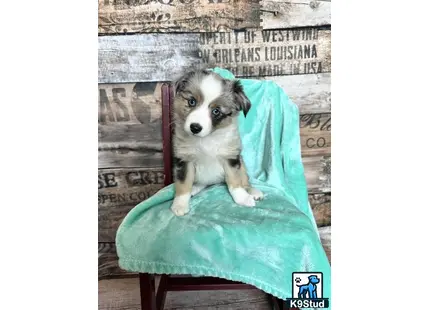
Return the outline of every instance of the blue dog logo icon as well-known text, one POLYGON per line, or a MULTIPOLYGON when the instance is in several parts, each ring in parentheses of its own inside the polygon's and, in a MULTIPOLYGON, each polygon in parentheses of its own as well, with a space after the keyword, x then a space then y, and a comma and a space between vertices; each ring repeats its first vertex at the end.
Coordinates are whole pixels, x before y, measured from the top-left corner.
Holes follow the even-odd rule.
MULTIPOLYGON (((309 280, 307 284, 300 285, 296 284, 296 286, 300 288, 299 289, 298 297, 303 299, 307 298, 312 299, 316 299, 318 298, 317 293, 317 284, 320 283, 320 279, 315 275, 311 275, 308 277, 308 281, 309 280)), ((295 282, 299 282, 301 281, 297 281, 295 282)))
POLYGON ((329 308, 329 298, 324 298, 323 286, 324 282, 323 273, 314 271, 307 271, 305 272, 293 272, 291 281, 292 287, 292 298, 286 298, 286 304, 288 308, 301 309, 314 309, 329 308))

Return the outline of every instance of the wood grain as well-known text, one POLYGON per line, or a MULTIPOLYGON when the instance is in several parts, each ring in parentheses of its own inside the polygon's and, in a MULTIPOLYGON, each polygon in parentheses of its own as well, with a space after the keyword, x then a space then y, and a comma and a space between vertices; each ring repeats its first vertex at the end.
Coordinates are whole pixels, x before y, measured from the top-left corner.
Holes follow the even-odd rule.
MULTIPOLYGON (((161 117, 161 87, 162 83, 152 82, 145 83, 100 84, 99 85, 99 124, 103 125, 120 123, 129 124, 145 124, 154 125, 150 127, 158 130, 159 120, 161 117)), ((299 108, 301 114, 326 113, 331 111, 331 73, 323 73, 321 74, 279 76, 256 78, 259 79, 270 80, 278 84, 299 108)))
POLYGON ((128 159, 126 167, 155 167, 162 166, 162 146, 161 123, 161 83, 130 83, 128 84, 99 84, 98 146, 99 150, 98 157, 98 162, 99 168, 114 167, 121 167, 125 156, 128 159))
POLYGON ((237 77, 253 77, 326 73, 331 71, 331 30, 313 27, 309 28, 274 30, 250 30, 233 32, 160 34, 152 34, 117 36, 99 36, 99 83, 123 83, 157 81, 170 81, 176 78, 185 70, 195 66, 212 67, 220 67, 228 69, 237 77))
MULTIPOLYGON (((99 84, 99 123, 98 127, 99 135, 99 168, 162 167, 162 147, 160 83, 131 83, 129 84, 99 84)), ((331 113, 315 113, 313 114, 301 114, 300 119, 300 128, 302 156, 314 156, 331 155, 331 113)), ((318 106, 317 96, 329 99, 330 94, 327 90, 327 86, 324 82, 322 89, 317 83, 322 79, 330 79, 326 76, 321 78, 311 75, 309 79, 299 79, 290 89, 286 77, 276 77, 277 81, 284 83, 284 88, 289 88, 285 91, 290 93, 297 98, 300 104, 299 108, 307 106, 304 110, 311 110, 313 106, 321 110, 330 109, 329 103, 318 106), (307 81, 308 88, 300 89, 301 81, 307 81), (312 80, 316 86, 312 86, 312 80), (305 94, 309 94, 308 99, 305 94)))
POLYGON ((156 191, 164 184, 164 175, 162 167, 154 167, 150 168, 146 167, 138 168, 103 169, 99 169, 98 175, 99 204, 106 207, 122 205, 128 205, 140 202, 144 198, 148 198, 149 193, 156 191), (116 197, 112 196, 108 195, 116 195, 116 197))
POLYGON ((299 27, 313 26, 330 25, 331 23, 331 0, 261 0, 261 8, 262 20, 260 26, 264 29, 273 29, 299 27))
POLYGON ((292 75, 267 77, 262 79, 273 81, 278 84, 298 107, 301 114, 310 114, 331 112, 331 73, 322 73, 320 74, 292 75))
POLYGON ((98 177, 98 228, 99 242, 110 242, 115 240, 116 231, 126 214, 137 204, 153 195, 164 186, 164 175, 162 167, 151 168, 145 167, 141 168, 99 169, 98 177))
POLYGON ((99 242, 98 247, 98 279, 105 279, 114 277, 119 276, 131 275, 133 274, 126 271, 121 269, 118 264, 118 257, 116 251, 115 242, 99 242))
POLYGON ((128 124, 152 124, 160 119, 161 115, 161 87, 162 83, 151 82, 145 83, 104 84, 99 84, 99 113, 98 120, 99 124, 125 123, 128 124))
POLYGON ((317 114, 304 114, 300 115, 300 132, 301 146, 302 156, 331 155, 331 113, 319 113, 317 114))
POLYGON ((233 1, 227 0, 99 0, 99 34, 119 34, 136 33, 159 32, 213 32, 230 31, 234 29, 251 28, 258 28, 260 25, 260 6, 258 0, 237 0, 233 1))
POLYGON ((305 172, 305 176, 308 187, 308 193, 326 193, 331 191, 331 156, 310 156, 308 157, 302 157, 302 161, 304 166, 305 172))
POLYGON ((105 0, 99 0, 98 22, 99 34, 120 34, 166 32, 221 32, 247 28, 275 29, 327 25, 331 25, 331 2, 326 0, 239 0, 234 1, 228 0, 105 0))
MULTIPOLYGON (((227 290, 223 291, 200 291, 178 292, 168 292, 165 305, 163 310, 190 310, 194 309, 211 310, 267 310, 271 309, 268 296, 263 291, 257 290, 227 290)), ((98 282, 98 290, 99 310, 140 310, 140 302, 139 279, 135 276, 134 278, 112 279, 105 279, 98 282)), ((156 275, 156 286, 158 286, 158 278, 156 275)))
POLYGON ((319 231, 321 242, 327 255, 329 261, 331 264, 331 225, 329 226, 321 227, 320 226, 319 231))
MULTIPOLYGON (((145 167, 162 167, 163 164, 162 159, 162 153, 156 153, 160 156, 155 163, 154 155, 150 158, 147 157, 147 152, 143 151, 139 153, 134 151, 117 153, 116 151, 107 152, 99 152, 99 158, 103 156, 102 161, 99 160, 99 166, 104 169, 113 168, 122 169, 126 170, 126 168, 138 168, 140 163, 142 169, 148 169, 145 167)), ((331 187, 331 181, 330 177, 331 171, 331 161, 330 157, 326 155, 327 156, 304 156, 302 159, 305 171, 305 175, 308 186, 308 190, 312 193, 329 192, 331 187)), ((162 168, 157 168, 161 171, 162 168)))
POLYGON ((322 227, 331 225, 331 193, 327 193, 323 194, 309 194, 309 201, 311 205, 312 211, 316 221, 317 227, 322 227))

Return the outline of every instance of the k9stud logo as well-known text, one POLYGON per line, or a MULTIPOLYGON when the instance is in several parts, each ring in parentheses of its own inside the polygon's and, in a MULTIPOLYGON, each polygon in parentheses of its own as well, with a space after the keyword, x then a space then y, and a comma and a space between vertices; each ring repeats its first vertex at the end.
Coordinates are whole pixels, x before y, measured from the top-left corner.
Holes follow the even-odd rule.
POLYGON ((286 301, 288 307, 293 308, 329 308, 329 303, 328 298, 323 298, 323 274, 320 272, 292 272, 292 286, 293 298, 288 298, 286 301))

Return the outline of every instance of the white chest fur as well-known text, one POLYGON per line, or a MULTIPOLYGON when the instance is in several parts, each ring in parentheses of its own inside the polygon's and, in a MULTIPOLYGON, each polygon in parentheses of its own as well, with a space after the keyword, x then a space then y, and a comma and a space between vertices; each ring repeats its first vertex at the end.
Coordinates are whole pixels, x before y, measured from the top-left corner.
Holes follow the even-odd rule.
POLYGON ((220 135, 214 135, 199 140, 196 144, 196 155, 194 161, 194 165, 196 170, 195 177, 195 183, 199 184, 210 185, 222 182, 224 181, 224 171, 221 160, 222 160, 222 156, 225 151, 223 145, 226 141, 225 138, 220 135))
POLYGON ((218 129, 207 136, 203 137, 198 137, 190 136, 182 132, 176 136, 174 141, 175 151, 175 156, 187 162, 192 162, 195 168, 194 184, 209 185, 216 184, 225 181, 225 176, 223 164, 227 159, 236 157, 240 153, 241 147, 241 143, 237 123, 233 122, 232 124, 226 127, 218 129))
POLYGON ((195 174, 195 183, 199 184, 210 185, 219 183, 225 181, 225 175, 222 161, 229 157, 231 158, 233 154, 237 154, 240 149, 240 141, 238 138, 238 133, 235 126, 228 127, 217 131, 206 137, 198 139, 196 142, 195 147, 196 153, 194 158, 195 174))
POLYGON ((203 156, 194 162, 195 168, 195 184, 210 185, 220 183, 225 180, 225 176, 223 167, 219 160, 216 158, 208 156, 203 156))

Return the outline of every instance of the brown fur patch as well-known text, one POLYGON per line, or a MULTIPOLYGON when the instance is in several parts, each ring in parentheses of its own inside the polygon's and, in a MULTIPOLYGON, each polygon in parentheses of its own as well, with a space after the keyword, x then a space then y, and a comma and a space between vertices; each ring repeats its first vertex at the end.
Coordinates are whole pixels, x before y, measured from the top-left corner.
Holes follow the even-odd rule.
POLYGON ((175 97, 174 103, 173 116, 175 120, 179 120, 180 119, 185 120, 191 111, 199 106, 200 106, 204 99, 203 100, 203 95, 199 88, 195 88, 195 89, 192 88, 188 90, 175 97), (196 99, 196 103, 197 103, 195 107, 190 107, 188 103, 188 100, 192 98, 196 99))
POLYGON ((244 162, 243 161, 242 157, 240 158, 241 162, 240 171, 241 181, 242 187, 243 187, 248 190, 252 187, 250 185, 249 183, 249 179, 244 162))
POLYGON ((239 168, 235 167, 232 167, 227 161, 223 164, 226 175, 226 183, 229 188, 235 188, 242 187, 246 189, 250 187, 249 182, 248 176, 242 158, 241 159, 241 164, 239 168))

